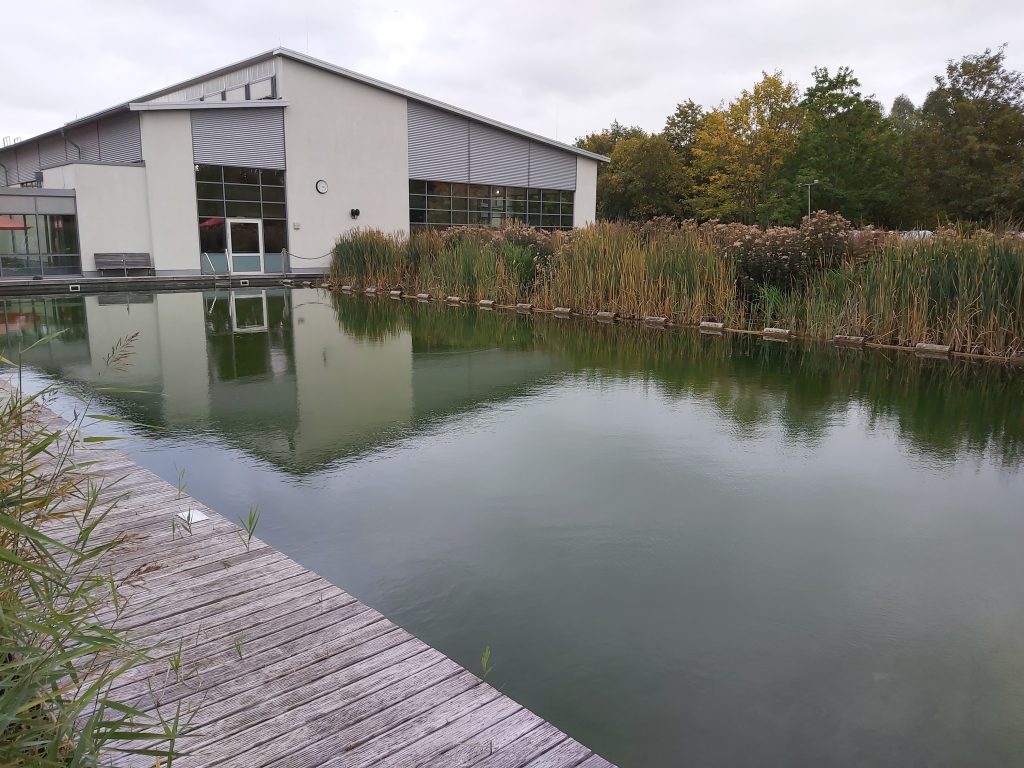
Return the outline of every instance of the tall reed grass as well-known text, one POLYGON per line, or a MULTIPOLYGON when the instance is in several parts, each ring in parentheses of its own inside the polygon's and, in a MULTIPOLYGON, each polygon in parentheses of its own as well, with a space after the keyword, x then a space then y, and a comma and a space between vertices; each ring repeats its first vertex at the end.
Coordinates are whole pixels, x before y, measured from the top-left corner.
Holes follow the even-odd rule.
MULTIPOLYGON (((138 646, 117 624, 124 606, 119 592, 122 583, 103 563, 115 556, 124 540, 99 528, 118 503, 119 491, 76 457, 75 450, 82 440, 95 441, 102 437, 82 438, 82 428, 90 418, 88 406, 80 410, 72 424, 55 423, 41 404, 54 391, 51 387, 31 396, 22 392, 19 366, 17 386, 0 385, 0 764, 7 766, 69 767, 107 765, 114 752, 129 753, 152 764, 170 766, 176 754, 174 746, 183 722, 178 713, 168 721, 149 716, 112 696, 111 690, 122 677, 145 662, 151 649, 138 646)), ((131 338, 114 347, 107 364, 119 366, 130 352, 131 338)), ((0 355, 0 366, 10 362, 0 355)))
POLYGON ((624 316, 662 315, 684 325, 713 319, 735 328, 787 327, 808 337, 829 338, 836 334, 865 336, 875 341, 907 346, 920 342, 948 344, 958 351, 1008 355, 1024 350, 1024 240, 1018 235, 946 230, 929 239, 906 240, 893 233, 855 233, 841 217, 817 213, 800 227, 765 230, 737 225, 652 222, 642 226, 606 223, 567 233, 546 233, 515 226, 505 230, 460 229, 419 232, 404 240, 367 230, 341 238, 335 246, 330 282, 403 289, 475 300, 486 297, 507 304, 526 302, 547 308, 566 306, 582 312, 614 311, 624 316))

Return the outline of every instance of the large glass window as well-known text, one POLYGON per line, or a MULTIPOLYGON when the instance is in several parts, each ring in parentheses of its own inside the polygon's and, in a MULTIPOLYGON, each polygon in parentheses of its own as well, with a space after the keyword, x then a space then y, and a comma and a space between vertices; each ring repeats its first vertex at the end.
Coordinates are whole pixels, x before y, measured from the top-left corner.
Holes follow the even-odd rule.
POLYGON ((570 191, 418 180, 409 180, 410 225, 413 230, 427 227, 474 226, 498 227, 507 222, 517 222, 544 229, 571 229, 573 225, 574 192, 570 191))
POLYGON ((72 215, 40 214, 5 214, 0 211, 0 277, 30 276, 44 274, 77 274, 81 273, 76 216, 72 215))
POLYGON ((285 176, 284 170, 205 165, 196 165, 196 189, 201 252, 208 254, 201 264, 203 272, 227 271, 227 245, 225 218, 253 218, 262 220, 264 240, 264 267, 267 272, 283 271, 281 252, 287 248, 285 176))

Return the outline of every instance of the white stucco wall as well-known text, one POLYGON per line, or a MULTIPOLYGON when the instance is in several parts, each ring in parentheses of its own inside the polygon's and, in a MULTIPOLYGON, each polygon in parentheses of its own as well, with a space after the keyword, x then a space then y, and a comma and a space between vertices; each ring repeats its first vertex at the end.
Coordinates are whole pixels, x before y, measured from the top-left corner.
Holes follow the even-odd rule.
POLYGON ((598 161, 577 155, 576 190, 574 200, 574 212, 573 223, 575 227, 584 227, 594 222, 596 218, 596 201, 597 171, 598 161))
POLYGON ((152 243, 150 251, 158 274, 187 274, 200 272, 200 254, 190 113, 186 110, 178 111, 157 111, 141 113, 141 132, 143 155, 146 165, 147 193, 152 243))
MULTIPOLYGON (((279 59, 281 92, 289 105, 285 110, 285 131, 287 170, 287 198, 289 225, 289 250, 302 257, 318 257, 330 250, 339 235, 354 228, 374 228, 387 232, 405 232, 408 228, 408 177, 407 110, 405 98, 287 59, 279 59), (327 180, 329 191, 322 195, 314 189, 317 179, 327 180), (362 212, 354 221, 349 212, 356 207, 362 212)), ((291 267, 296 270, 312 268, 327 269, 329 256, 316 261, 292 259, 291 267)))
POLYGON ((84 273, 95 272, 95 253, 128 252, 151 253, 150 219, 147 197, 147 171, 146 167, 76 163, 45 170, 43 184, 47 188, 75 189, 82 267, 84 273))

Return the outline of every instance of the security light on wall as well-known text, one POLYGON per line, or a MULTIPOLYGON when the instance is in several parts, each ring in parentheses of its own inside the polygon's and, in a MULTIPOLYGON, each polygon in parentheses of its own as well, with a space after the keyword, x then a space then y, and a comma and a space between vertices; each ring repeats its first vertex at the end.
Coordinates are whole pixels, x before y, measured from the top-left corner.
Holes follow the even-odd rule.
POLYGON ((353 219, 357 219, 359 217, 360 213, 360 209, 356 208, 352 208, 354 209, 351 209, 350 214, 353 219))

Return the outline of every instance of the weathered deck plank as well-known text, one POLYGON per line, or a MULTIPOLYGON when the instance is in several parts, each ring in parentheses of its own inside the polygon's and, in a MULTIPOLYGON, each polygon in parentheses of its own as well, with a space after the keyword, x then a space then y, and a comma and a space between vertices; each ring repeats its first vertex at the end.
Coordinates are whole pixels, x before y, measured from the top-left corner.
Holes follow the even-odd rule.
MULTIPOLYGON (((97 531, 97 541, 125 537, 125 543, 102 562, 117 574, 131 577, 125 588, 127 604, 117 619, 143 645, 162 644, 146 663, 129 672, 113 688, 114 697, 145 710, 167 714, 179 706, 193 714, 190 730, 177 743, 187 753, 174 764, 184 766, 250 766, 362 768, 370 766, 461 768, 609 768, 608 762, 352 597, 254 537, 247 547, 237 526, 113 449, 91 446, 77 458, 112 484, 102 489, 102 500, 121 500, 97 531), (200 509, 210 519, 192 524, 190 532, 173 522, 178 510, 200 509), (181 660, 180 672, 171 673, 171 658, 181 660)), ((114 755, 114 765, 152 766, 152 758, 114 755)), ((50 533, 69 536, 74 526, 57 523, 50 533)))

